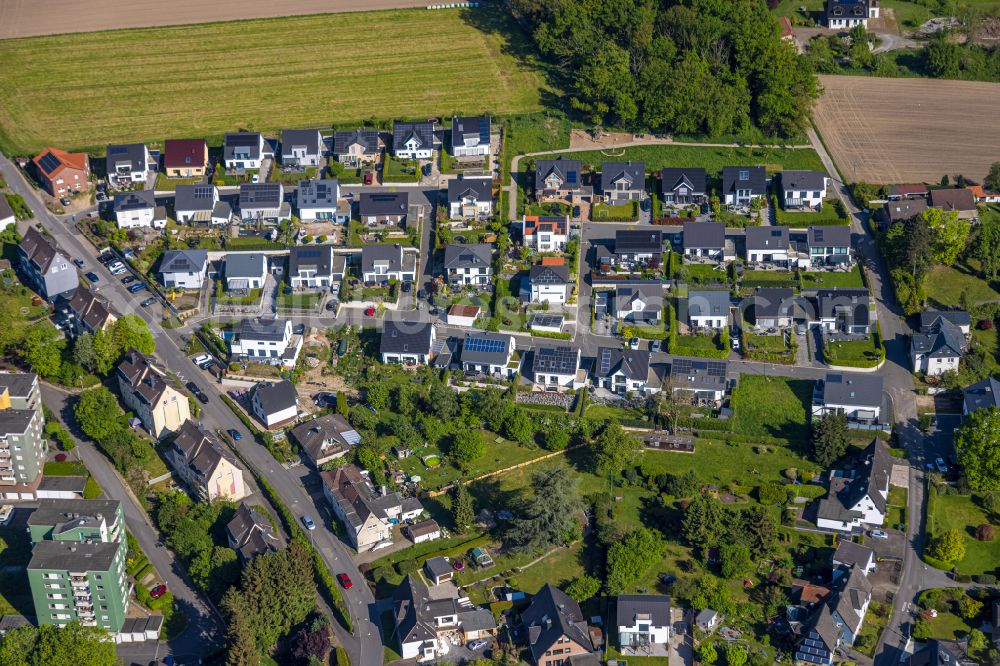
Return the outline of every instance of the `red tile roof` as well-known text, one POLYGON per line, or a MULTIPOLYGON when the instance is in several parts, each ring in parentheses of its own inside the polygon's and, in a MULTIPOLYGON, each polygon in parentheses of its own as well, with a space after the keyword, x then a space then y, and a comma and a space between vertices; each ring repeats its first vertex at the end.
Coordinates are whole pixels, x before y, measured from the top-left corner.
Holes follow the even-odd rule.
POLYGON ((206 166, 206 157, 207 151, 206 142, 202 139, 171 139, 164 142, 164 167, 171 168, 198 167, 206 166))
POLYGON ((54 177, 65 168, 71 168, 83 171, 87 171, 88 157, 86 153, 71 153, 58 149, 49 147, 45 149, 36 156, 33 161, 38 169, 50 177, 54 177), (43 168, 41 161, 48 153, 57 159, 57 164, 54 168, 48 169, 43 168))
POLYGON ((560 266, 565 265, 565 259, 561 257, 543 257, 541 261, 541 265, 546 266, 560 266))
POLYGON ((477 306, 456 304, 449 309, 448 314, 449 316, 468 317, 477 317, 481 309, 477 306))

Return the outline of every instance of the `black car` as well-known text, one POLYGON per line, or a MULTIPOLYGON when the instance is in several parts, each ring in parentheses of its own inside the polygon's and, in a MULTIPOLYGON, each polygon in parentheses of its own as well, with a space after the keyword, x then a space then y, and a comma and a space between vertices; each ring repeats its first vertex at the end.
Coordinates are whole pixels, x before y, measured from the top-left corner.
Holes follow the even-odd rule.
POLYGON ((405 293, 409 293, 412 289, 412 283, 406 282, 402 284, 402 291, 405 293))
POLYGON ((98 261, 103 264, 106 265, 114 261, 115 259, 114 255, 108 252, 102 254, 98 257, 98 261))
POLYGON ((126 285, 131 284, 131 283, 136 281, 137 278, 133 275, 127 275, 121 279, 121 284, 126 285))
POLYGON ((572 214, 573 218, 580 218, 581 216, 581 208, 579 205, 575 205, 572 210, 572 214))
POLYGON ((157 301, 155 297, 148 297, 148 298, 144 300, 140 303, 141 307, 147 307, 153 304, 157 301))
POLYGON ((422 288, 418 290, 417 294, 417 298, 422 300, 426 298, 426 291, 422 288))
POLYGON ((209 400, 209 399, 208 395, 203 392, 199 391, 196 395, 197 399, 203 404, 208 404, 209 400))
POLYGON ((195 394, 202 392, 200 388, 194 381, 190 381, 185 384, 185 386, 188 390, 195 394))
POLYGON ((85 267, 85 264, 83 260, 79 258, 74 258, 73 262, 77 267, 81 269, 85 267))

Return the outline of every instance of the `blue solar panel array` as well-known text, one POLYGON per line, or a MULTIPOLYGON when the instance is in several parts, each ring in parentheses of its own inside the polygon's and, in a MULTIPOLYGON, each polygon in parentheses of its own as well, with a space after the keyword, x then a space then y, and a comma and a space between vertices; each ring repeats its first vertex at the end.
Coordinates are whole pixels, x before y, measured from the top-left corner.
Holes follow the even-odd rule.
POLYGON ((465 342, 465 349, 472 352, 495 353, 503 352, 507 346, 505 340, 499 340, 484 338, 468 338, 465 342))
POLYGON ((51 173, 59 166, 60 162, 58 158, 50 152, 46 152, 39 161, 39 165, 43 170, 47 174, 51 173))

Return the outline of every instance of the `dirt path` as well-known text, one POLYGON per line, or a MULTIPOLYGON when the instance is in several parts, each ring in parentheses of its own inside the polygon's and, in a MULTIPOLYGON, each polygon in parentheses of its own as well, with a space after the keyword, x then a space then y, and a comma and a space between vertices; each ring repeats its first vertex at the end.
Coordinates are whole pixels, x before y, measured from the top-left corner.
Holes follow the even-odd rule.
POLYGON ((68 0, 3 0, 0 4, 0 39, 131 28, 188 24, 299 15, 425 7, 433 3, 428 0, 288 0, 278 3, 268 0, 216 0, 210 3, 199 0, 134 0, 128 3, 117 0, 89 0, 83 9, 79 3, 68 0))

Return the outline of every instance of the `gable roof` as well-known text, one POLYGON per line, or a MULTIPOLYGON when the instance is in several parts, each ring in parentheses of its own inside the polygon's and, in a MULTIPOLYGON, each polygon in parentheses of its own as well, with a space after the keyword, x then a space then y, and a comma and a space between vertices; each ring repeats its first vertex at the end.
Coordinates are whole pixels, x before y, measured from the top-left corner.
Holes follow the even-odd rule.
POLYGON ((445 247, 444 259, 443 263, 445 270, 464 268, 488 268, 492 262, 492 246, 488 244, 450 244, 445 247))
POLYGON ((747 250, 787 250, 789 246, 789 231, 788 227, 782 226, 751 226, 746 228, 746 237, 745 241, 747 250))
POLYGON ((617 182, 624 181, 628 184, 628 189, 645 190, 645 162, 606 162, 602 165, 601 180, 601 189, 606 192, 614 189, 617 182))
MULTIPOLYGON (((876 507, 881 513, 885 514, 887 509, 887 498, 882 496, 882 490, 888 487, 891 473, 892 461, 886 444, 877 438, 861 453, 863 475, 850 483, 846 489, 848 499, 847 506, 853 507, 866 496, 870 498, 876 507)), ((878 384, 881 385, 881 377, 878 377, 878 384)))
POLYGON ((728 387, 728 365, 726 360, 712 360, 690 357, 673 357, 670 366, 670 378, 672 389, 723 391, 728 387))
POLYGON ((553 160, 536 160, 535 185, 536 189, 543 188, 545 179, 554 174, 562 182, 560 189, 578 191, 582 185, 582 164, 580 160, 566 159, 561 156, 553 160))
POLYGON ((837 318, 838 314, 846 309, 850 318, 850 323, 854 325, 868 325, 870 321, 870 295, 867 289, 861 288, 843 288, 835 287, 833 288, 816 290, 816 295, 819 317, 823 319, 837 318))
POLYGON ((280 319, 248 318, 241 321, 239 329, 239 336, 240 340, 248 340, 274 342, 279 342, 284 341, 289 330, 288 321, 280 319))
POLYGON ((451 138, 453 147, 464 147, 466 144, 466 137, 478 140, 479 145, 490 143, 491 125, 491 119, 489 115, 479 116, 453 117, 452 121, 451 138))
POLYGON ((725 224, 721 222, 685 222, 683 226, 683 236, 682 245, 684 249, 708 248, 713 249, 720 249, 725 247, 725 224))
POLYGON ((318 276, 329 276, 332 272, 334 252, 332 245, 324 245, 320 246, 295 246, 289 253, 289 274, 295 276, 302 270, 314 270, 318 276))
POLYGON ((643 350, 622 349, 615 347, 600 347, 597 351, 594 374, 598 378, 608 378, 620 373, 630 380, 646 381, 649 375, 650 357, 650 352, 643 350))
POLYGON ((575 374, 579 366, 580 352, 578 348, 563 345, 552 347, 544 346, 536 349, 533 354, 532 369, 533 374, 546 373, 551 373, 564 375, 575 374))
POLYGON ((663 252, 663 231, 658 229, 646 230, 619 230, 615 234, 615 254, 647 253, 658 254, 663 252))
POLYGON ((850 248, 851 244, 851 230, 849 226, 843 225, 839 226, 834 225, 830 226, 809 226, 807 233, 807 244, 811 247, 845 247, 850 248))
POLYGON ((115 213, 133 210, 144 210, 156 207, 154 192, 150 190, 138 190, 133 192, 116 193, 114 199, 114 209, 115 213))
POLYGON ((945 211, 976 211, 976 205, 975 198, 969 189, 962 188, 960 189, 938 189, 930 191, 930 204, 932 207, 939 208, 945 211))
POLYGON ((364 525, 370 515, 383 522, 388 519, 387 509, 394 509, 402 506, 402 496, 397 492, 391 492, 381 496, 376 496, 374 489, 368 480, 356 465, 350 464, 328 471, 321 472, 321 476, 328 490, 339 506, 348 523, 356 530, 364 525))
POLYGON ((412 139, 416 140, 419 148, 433 148, 434 142, 434 123, 424 121, 420 122, 393 122, 393 150, 405 149, 405 144, 412 139))
POLYGON ((927 209, 928 205, 926 199, 922 198, 904 199, 887 201, 883 206, 881 213, 881 217, 890 223, 906 221, 915 217, 927 209))
POLYGON ((87 171, 89 160, 87 153, 71 153, 58 149, 49 147, 42 150, 33 160, 37 169, 51 179, 56 178, 64 169, 87 171))
POLYGON ((337 207, 340 187, 337 179, 307 179, 299 182, 297 187, 296 196, 297 204, 299 208, 323 206, 337 207))
POLYGON ((868 0, 826 0, 825 11, 825 17, 827 20, 834 19, 868 19, 868 0))
POLYGON ((234 546, 241 561, 246 562, 257 555, 277 551, 279 542, 274 533, 270 520, 255 509, 245 503, 241 503, 231 519, 226 525, 227 537, 234 546))
POLYGON ((728 317, 731 302, 729 290, 690 290, 687 299, 688 317, 728 317))
POLYGON ((50 269, 57 256, 61 256, 68 265, 69 260, 56 249, 54 242, 42 234, 37 228, 32 226, 28 228, 18 246, 19 251, 25 259, 35 265, 40 273, 47 273, 50 269))
POLYGON ((638 624, 637 616, 645 616, 652 627, 666 627, 672 624, 670 619, 671 597, 666 595, 640 594, 633 595, 618 595, 617 600, 617 609, 616 613, 617 627, 632 627, 638 624))
POLYGON ((256 385, 254 389, 254 394, 262 409, 268 414, 274 414, 298 405, 298 396, 294 385, 286 379, 275 383, 269 383, 263 382, 256 385))
POLYGON ((214 440, 192 420, 186 420, 179 429, 172 445, 180 454, 185 464, 205 480, 209 479, 222 461, 226 460, 236 466, 235 460, 222 447, 218 442, 214 440))
POLYGON ((106 158, 107 170, 110 174, 115 169, 118 164, 126 163, 131 171, 146 171, 147 167, 147 150, 145 144, 139 143, 132 143, 130 144, 108 144, 106 148, 106 158))
POLYGON ((96 294, 85 288, 78 287, 69 301, 68 306, 84 324, 89 329, 95 331, 103 329, 112 315, 109 308, 97 298, 96 294))
POLYGON ((239 190, 239 209, 254 208, 273 208, 280 207, 283 199, 283 186, 279 183, 241 183, 239 190))
POLYGON ((471 197, 477 201, 492 201, 492 179, 487 177, 485 178, 466 178, 459 176, 448 181, 448 202, 453 203, 457 202, 466 197, 471 197))
POLYGON ((685 184, 693 194, 704 194, 706 191, 707 174, 705 168, 665 168, 660 171, 661 190, 664 192, 673 191, 685 184))
POLYGON ((404 321, 400 319, 386 317, 380 341, 380 353, 430 354, 433 341, 433 327, 429 321, 404 321))
POLYGON ((1000 407, 1000 381, 991 376, 967 387, 963 391, 963 395, 965 410, 968 414, 980 409, 990 407, 1000 407))
POLYGON ((294 147, 305 147, 307 155, 320 155, 323 143, 319 130, 312 130, 290 129, 292 130, 282 130, 281 141, 282 152, 289 150, 294 147))
POLYGON ((515 343, 511 335, 487 332, 467 332, 461 352, 461 362, 468 363, 498 365, 505 364, 513 351, 515 343))
POLYGON ((568 267, 564 265, 554 265, 536 264, 531 267, 528 278, 530 283, 534 285, 563 285, 568 284, 569 278, 568 267))
POLYGON ((163 274, 174 273, 197 273, 201 272, 205 269, 208 258, 208 254, 206 250, 168 250, 163 255, 160 266, 159 273, 163 274))
POLYGON ((305 451, 311 460, 315 461, 334 450, 348 451, 351 446, 359 444, 361 440, 361 436, 346 420, 341 414, 331 413, 313 419, 299 425, 291 431, 293 437, 305 451))
POLYGON ((345 131, 338 131, 334 133, 333 149, 333 153, 338 155, 348 153, 349 147, 356 144, 363 147, 363 153, 376 153, 378 146, 378 131, 371 129, 358 128, 360 129, 345 131))
POLYGON ((557 640, 565 636, 589 652, 593 649, 588 627, 578 603, 559 589, 547 583, 533 598, 530 605, 521 613, 521 619, 528 631, 529 647, 535 663, 539 663, 544 653, 552 647, 557 640))
POLYGON ((394 618, 396 629, 397 638, 401 644, 435 640, 434 618, 428 614, 430 598, 427 587, 414 576, 407 575, 393 593, 394 618))
POLYGON ((827 174, 809 170, 784 170, 780 176, 782 186, 784 190, 811 190, 818 191, 826 189, 827 174))
POLYGON ((645 305, 644 311, 657 311, 662 308, 663 300, 662 286, 658 283, 644 282, 645 283, 621 284, 616 285, 615 298, 615 308, 619 311, 626 309, 622 306, 641 300, 645 305))
POLYGON ((229 253, 225 255, 225 276, 227 280, 245 278, 263 278, 267 273, 267 256, 261 253, 229 253))
POLYGON ((116 373, 122 382, 130 388, 133 393, 148 405, 152 406, 158 403, 169 387, 164 378, 164 371, 155 358, 141 353, 133 348, 123 356, 116 369, 116 373))
POLYGON ((791 316, 794 305, 794 290, 790 288, 756 288, 753 298, 753 306, 756 319, 791 316))
POLYGON ((882 407, 883 378, 879 375, 872 375, 860 373, 827 373, 823 380, 823 398, 824 404, 842 405, 864 407, 882 407))
POLYGON ((454 571, 446 558, 442 556, 428 558, 424 564, 425 567, 432 578, 436 579, 446 575, 450 574, 454 571))
POLYGON ((822 604, 809 620, 806 629, 814 632, 819 637, 827 651, 832 654, 836 649, 840 640, 840 630, 832 615, 829 604, 822 604))
POLYGON ((925 328, 934 326, 940 323, 941 320, 947 320, 956 325, 962 327, 971 325, 971 316, 967 311, 961 310, 930 310, 919 313, 919 324, 920 328, 925 328))
POLYGON ((531 216, 525 215, 522 220, 522 234, 525 236, 531 236, 540 233, 548 233, 563 236, 567 234, 567 216, 531 216))
POLYGON ((948 319, 940 318, 932 326, 922 327, 921 331, 913 334, 911 338, 912 348, 918 353, 926 354, 931 357, 944 358, 953 358, 960 357, 966 349, 967 343, 964 335, 957 325, 948 319))
POLYGON ((263 137, 260 133, 252 132, 238 132, 234 133, 226 133, 224 137, 223 148, 223 154, 224 160, 230 160, 235 158, 238 154, 245 155, 250 159, 258 159, 261 155, 261 145, 263 141, 263 137))
POLYGON ((857 567, 852 567, 847 575, 843 577, 843 586, 831 599, 830 604, 835 612, 845 623, 850 629, 852 634, 857 634, 861 627, 864 616, 862 612, 870 599, 872 591, 872 586, 866 575, 857 567))
POLYGON ((922 183, 905 183, 901 184, 893 184, 889 186, 888 191, 889 196, 897 196, 901 197, 914 196, 926 196, 929 191, 928 186, 922 183))
POLYGON ((406 216, 408 207, 408 192, 402 191, 400 192, 361 192, 359 200, 359 216, 406 216))
POLYGON ((844 565, 865 568, 874 561, 874 550, 866 546, 854 542, 847 539, 841 539, 838 544, 833 557, 833 561, 844 565))
POLYGON ((183 184, 177 186, 175 190, 174 205, 175 211, 211 211, 218 199, 218 191, 214 185, 198 184, 191 185, 183 184))
POLYGON ((207 160, 207 142, 202 139, 167 139, 164 143, 163 159, 165 168, 205 167, 207 160))
POLYGON ((750 190, 753 196, 762 196, 766 195, 767 186, 766 171, 764 167, 756 166, 727 166, 722 169, 722 189, 724 194, 734 193, 738 190, 750 190))
POLYGON ((402 270, 403 258, 402 245, 374 244, 362 246, 362 272, 370 272, 374 270, 374 263, 377 261, 389 261, 388 271, 391 272, 402 270))

